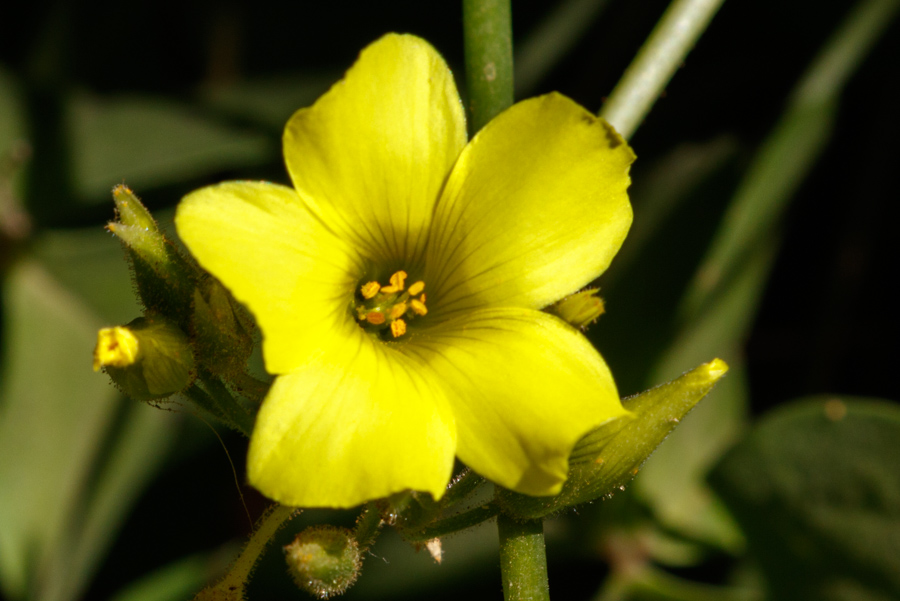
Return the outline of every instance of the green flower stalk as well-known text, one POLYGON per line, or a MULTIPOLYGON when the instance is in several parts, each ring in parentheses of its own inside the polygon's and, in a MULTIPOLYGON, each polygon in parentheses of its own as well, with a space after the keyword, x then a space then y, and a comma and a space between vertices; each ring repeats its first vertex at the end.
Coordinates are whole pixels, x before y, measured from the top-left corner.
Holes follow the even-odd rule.
POLYGON ((437 500, 445 493, 456 456, 485 478, 529 496, 558 494, 568 472, 568 457, 575 443, 588 431, 626 414, 606 363, 575 327, 540 310, 586 286, 606 269, 627 234, 633 216, 626 192, 634 153, 612 127, 562 95, 552 94, 521 102, 498 115, 467 144, 463 107, 447 64, 428 43, 413 36, 387 35, 365 49, 347 75, 311 107, 295 112, 284 132, 284 156, 294 188, 259 182, 230 182, 197 190, 182 201, 175 216, 178 233, 201 266, 218 278, 254 315, 262 331, 265 366, 276 378, 258 413, 250 443, 247 477, 262 493, 287 505, 348 507, 405 490, 428 492, 437 500))

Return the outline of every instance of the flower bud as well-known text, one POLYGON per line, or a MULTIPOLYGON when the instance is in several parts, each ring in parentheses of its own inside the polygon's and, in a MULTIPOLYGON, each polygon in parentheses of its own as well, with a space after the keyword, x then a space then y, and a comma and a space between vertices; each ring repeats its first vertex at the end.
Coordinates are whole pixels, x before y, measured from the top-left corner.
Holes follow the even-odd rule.
POLYGON ((121 391, 133 399, 144 401, 160 399, 183 390, 193 382, 195 375, 193 354, 187 336, 169 320, 161 317, 141 317, 126 325, 100 329, 98 333, 98 341, 94 353, 94 370, 99 371, 102 367, 121 391))
POLYGON ((357 579, 361 565, 361 557, 358 545, 351 531, 343 528, 325 525, 308 528, 297 535, 293 542, 284 548, 289 571, 298 587, 322 599, 345 592, 357 579))
POLYGON ((729 368, 723 360, 716 359, 702 365, 674 380, 623 401, 623 405, 631 414, 606 423, 583 437, 576 445, 569 459, 569 475, 559 495, 552 497, 532 497, 502 489, 497 497, 504 513, 518 519, 536 519, 573 505, 611 496, 634 477, 643 463, 684 417, 713 387, 729 368))
POLYGON ((573 326, 583 329, 598 319, 605 311, 603 300, 597 296, 599 289, 595 288, 589 288, 571 295, 555 303, 547 308, 547 312, 556 315, 573 326))
POLYGON ((122 225, 131 226, 149 232, 159 233, 159 229, 157 224, 150 213, 133 192, 131 189, 124 185, 116 185, 112 192, 117 212, 118 220, 122 225))
POLYGON ((129 188, 120 184, 112 190, 119 220, 108 224, 107 229, 119 238, 125 247, 134 272, 135 281, 142 301, 149 311, 174 318, 188 314, 195 278, 195 270, 161 231, 149 212, 129 188))
POLYGON ((209 277, 203 280, 193 293, 192 330, 198 357, 206 369, 228 380, 230 376, 243 372, 253 348, 253 339, 249 332, 252 322, 242 306, 238 305, 225 288, 215 278, 209 277))

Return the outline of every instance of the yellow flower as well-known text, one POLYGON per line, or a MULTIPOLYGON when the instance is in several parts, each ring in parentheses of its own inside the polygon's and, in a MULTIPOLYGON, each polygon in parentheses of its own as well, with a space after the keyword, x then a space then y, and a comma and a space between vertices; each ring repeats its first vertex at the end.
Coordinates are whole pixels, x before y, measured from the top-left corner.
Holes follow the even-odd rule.
POLYGON ((552 94, 515 104, 467 143, 464 115, 451 72, 433 48, 417 37, 390 34, 367 47, 345 77, 311 107, 294 113, 284 132, 284 156, 294 188, 259 182, 230 182, 197 190, 182 200, 176 218, 177 231, 203 267, 220 279, 254 314, 262 330, 265 365, 277 377, 260 410, 250 442, 247 477, 261 492, 283 504, 297 506, 351 506, 409 488, 442 496, 456 456, 486 478, 515 491, 539 496, 560 491, 573 444, 592 427, 624 414, 612 376, 600 355, 575 328, 540 310, 583 287, 605 270, 627 234, 632 215, 626 192, 633 152, 610 126, 563 96, 552 94))

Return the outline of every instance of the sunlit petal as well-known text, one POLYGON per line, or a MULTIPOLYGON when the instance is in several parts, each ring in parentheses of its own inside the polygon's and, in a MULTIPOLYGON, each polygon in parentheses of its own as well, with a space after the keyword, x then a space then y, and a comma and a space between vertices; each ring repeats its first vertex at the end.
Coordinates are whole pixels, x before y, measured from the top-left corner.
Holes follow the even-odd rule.
POLYGON ((458 428, 458 457, 472 468, 489 479, 506 487, 526 494, 545 495, 557 493, 567 474, 568 456, 578 439, 601 423, 625 414, 612 377, 603 359, 579 332, 552 316, 534 310, 499 308, 482 310, 444 322, 415 335, 401 350, 416 359, 446 387, 458 428))
POLYGON ((411 268, 420 261, 424 240, 441 186, 466 141, 465 120, 454 80, 445 62, 429 44, 414 36, 389 34, 366 48, 344 78, 310 108, 297 111, 287 125, 284 137, 285 160, 295 187, 312 208, 342 239, 349 240, 378 262, 406 262, 396 268, 411 268))
POLYGON ((451 475, 455 448, 455 425, 440 386, 434 386, 410 360, 359 332, 336 354, 325 354, 314 358, 290 374, 279 376, 259 413, 249 449, 248 476, 251 483, 267 496, 287 505, 347 507, 407 489, 426 491, 439 499, 451 475))
POLYGON ((356 284, 363 268, 358 255, 322 226, 305 207, 293 189, 273 184, 256 182, 231 182, 200 189, 188 195, 179 205, 175 220, 178 234, 201 265, 216 276, 255 316, 264 336, 263 349, 267 369, 272 373, 286 373, 304 362, 310 353, 326 345, 340 335, 357 328, 350 315, 350 306, 356 284))
POLYGON ((497 305, 542 308, 584 286, 605 270, 622 243, 631 224, 632 214, 626 191, 630 181, 628 171, 635 155, 612 127, 562 95, 552 94, 518 103, 487 125, 472 141, 459 158, 439 203, 427 254, 430 295, 437 310, 444 314, 497 305))

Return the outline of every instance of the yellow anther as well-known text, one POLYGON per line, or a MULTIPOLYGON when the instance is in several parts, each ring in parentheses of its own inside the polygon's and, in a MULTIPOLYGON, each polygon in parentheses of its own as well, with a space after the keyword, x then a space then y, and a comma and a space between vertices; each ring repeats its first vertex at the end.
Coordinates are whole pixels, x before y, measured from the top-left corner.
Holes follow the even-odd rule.
POLYGON ((414 313, 418 315, 423 316, 427 314, 427 309, 424 303, 419 300, 415 299, 411 299, 409 302, 410 307, 414 313))
POLYGON ((365 284, 361 287, 361 292, 362 296, 366 299, 370 299, 374 297, 379 291, 381 287, 379 283, 375 281, 372 281, 365 284))
POLYGON ((390 319, 394 320, 402 316, 406 313, 407 309, 407 304, 402 302, 393 306, 391 310, 389 315, 390 319))
POLYGON ((419 297, 419 301, 423 303, 427 302, 426 301, 426 296, 424 293, 419 297))
POLYGON ((383 313, 373 311, 366 314, 366 320, 370 323, 374 325, 379 325, 385 323, 385 317, 383 313))
POLYGON ((390 285, 385 287, 381 288, 381 292, 387 294, 399 292, 404 289, 405 284, 405 280, 408 276, 406 272, 401 270, 393 274, 390 278, 390 285))
POLYGON ((391 332, 394 338, 399 337, 406 333, 406 323, 401 319, 397 319, 390 323, 391 332))
POLYGON ((417 281, 409 287, 408 292, 411 296, 415 296, 424 290, 425 284, 423 281, 417 281))

